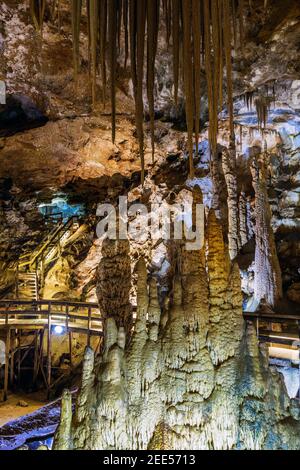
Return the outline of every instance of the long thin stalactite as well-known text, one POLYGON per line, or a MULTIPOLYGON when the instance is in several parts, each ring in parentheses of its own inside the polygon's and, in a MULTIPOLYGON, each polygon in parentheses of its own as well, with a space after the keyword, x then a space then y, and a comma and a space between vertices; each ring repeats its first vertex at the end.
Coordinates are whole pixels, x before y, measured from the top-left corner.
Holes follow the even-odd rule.
MULTIPOLYGON (((174 100, 177 106, 179 90, 182 82, 185 97, 188 138, 189 168, 190 177, 194 176, 194 144, 198 150, 200 127, 200 102, 205 91, 201 77, 206 76, 209 113, 209 138, 212 155, 216 151, 218 131, 218 115, 223 106, 224 89, 222 84, 226 83, 227 104, 230 127, 231 142, 234 138, 233 94, 232 73, 232 49, 237 46, 237 30, 239 34, 241 51, 246 36, 244 21, 245 9, 250 7, 245 0, 71 0, 71 7, 75 83, 80 72, 80 34, 83 15, 88 15, 88 23, 91 96, 94 110, 98 99, 97 90, 101 83, 103 104, 106 100, 107 78, 107 69, 109 76, 112 123, 112 140, 116 138, 116 92, 118 85, 118 68, 130 66, 132 84, 136 107, 136 123, 142 169, 142 183, 145 175, 144 148, 144 86, 146 90, 149 112, 153 162, 155 151, 154 143, 156 59, 160 34, 164 31, 166 44, 173 52, 174 100), (124 63, 120 63, 120 57, 124 57, 124 63)), ((29 0, 31 13, 35 27, 41 31, 48 0, 29 0)))

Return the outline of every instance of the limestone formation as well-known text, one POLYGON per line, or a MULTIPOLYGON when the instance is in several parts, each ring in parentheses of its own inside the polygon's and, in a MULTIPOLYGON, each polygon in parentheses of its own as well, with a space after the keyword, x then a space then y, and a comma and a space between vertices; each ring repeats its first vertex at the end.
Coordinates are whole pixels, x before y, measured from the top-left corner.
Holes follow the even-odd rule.
POLYGON ((253 185, 255 192, 255 238, 256 242, 255 261, 254 297, 258 304, 263 300, 273 307, 282 296, 282 286, 281 271, 278 259, 273 231, 271 225, 271 212, 268 198, 267 183, 267 152, 258 154, 253 160, 251 172, 252 170, 253 185))
POLYGON ((244 192, 241 192, 239 199, 239 205, 238 203, 239 211, 239 232, 241 244, 241 248, 242 247, 248 243, 249 237, 248 217, 247 206, 247 201, 246 196, 244 192))
POLYGON ((103 316, 104 322, 111 317, 115 318, 118 327, 123 326, 129 333, 131 326, 132 315, 129 299, 131 280, 131 267, 129 253, 129 246, 128 241, 116 241, 106 238, 103 243, 102 252, 102 259, 99 266, 97 274, 97 290, 100 308, 103 316))
POLYGON ((222 164, 226 182, 228 195, 227 204, 228 202, 228 229, 229 251, 231 259, 234 259, 238 253, 241 241, 240 242, 239 221, 238 190, 237 185, 236 162, 236 157, 235 144, 233 140, 231 141, 229 149, 224 149, 222 157, 222 164))
MULTIPOLYGON (((266 353, 259 349, 255 333, 251 325, 246 325, 242 316, 239 272, 235 265, 231 264, 215 214, 211 212, 208 219, 207 247, 197 252, 185 252, 184 246, 177 247, 178 253, 166 321, 162 321, 162 311, 158 302, 156 282, 147 276, 146 263, 141 259, 137 264, 137 314, 134 331, 127 330, 127 342, 124 336, 124 328, 116 314, 107 318, 101 358, 94 364, 92 351, 88 349, 86 353, 82 383, 78 398, 74 417, 72 419, 69 402, 62 407, 61 421, 55 440, 55 449, 79 449, 261 449, 300 448, 297 437, 300 430, 300 410, 289 398, 279 374, 268 368, 266 353)), ((110 252, 117 256, 118 245, 124 256, 124 247, 117 242, 110 244, 110 252)), ((117 283, 115 293, 118 299, 123 293, 123 283, 117 283)))

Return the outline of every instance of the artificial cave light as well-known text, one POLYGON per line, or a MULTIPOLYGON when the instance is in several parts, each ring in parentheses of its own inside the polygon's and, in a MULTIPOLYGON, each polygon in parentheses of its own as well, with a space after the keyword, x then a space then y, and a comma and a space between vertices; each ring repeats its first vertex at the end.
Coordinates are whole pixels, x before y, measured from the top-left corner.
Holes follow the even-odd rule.
POLYGON ((65 333, 65 329, 64 327, 60 325, 55 325, 53 329, 55 334, 58 335, 63 335, 65 333))

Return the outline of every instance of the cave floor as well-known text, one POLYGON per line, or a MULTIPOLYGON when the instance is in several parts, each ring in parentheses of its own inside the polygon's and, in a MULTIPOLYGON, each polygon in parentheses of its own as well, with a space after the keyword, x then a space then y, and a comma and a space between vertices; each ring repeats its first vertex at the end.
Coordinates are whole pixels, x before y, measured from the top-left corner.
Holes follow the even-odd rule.
POLYGON ((46 403, 44 399, 46 394, 43 392, 37 392, 29 394, 23 393, 9 394, 7 402, 0 403, 0 427, 18 418, 29 414, 43 407, 46 403), (17 405, 21 402, 25 402, 29 405, 26 407, 24 407, 17 405))

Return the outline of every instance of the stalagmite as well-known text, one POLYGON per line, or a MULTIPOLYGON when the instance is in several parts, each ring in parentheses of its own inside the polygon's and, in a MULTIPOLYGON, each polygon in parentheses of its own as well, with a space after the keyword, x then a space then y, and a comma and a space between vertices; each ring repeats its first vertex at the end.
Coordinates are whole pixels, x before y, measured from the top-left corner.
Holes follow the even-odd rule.
POLYGON ((97 272, 98 286, 98 296, 101 313, 105 323, 109 317, 114 317, 118 326, 123 326, 128 333, 131 329, 132 319, 132 309, 129 300, 129 296, 131 285, 131 269, 129 253, 129 245, 127 241, 115 241, 108 238, 104 240, 102 252, 103 256, 97 272))
POLYGON ((229 250, 230 256, 233 260, 237 255, 239 250, 240 244, 239 219, 238 192, 237 184, 236 163, 236 157, 235 146, 233 142, 232 142, 229 149, 224 149, 223 153, 222 162, 223 170, 226 182, 228 195, 228 228, 229 250))
MULTIPOLYGON (((55 440, 55 449, 150 449, 156 450, 223 449, 299 448, 299 443, 293 436, 300 431, 300 416, 287 396, 278 373, 270 372, 264 355, 260 352, 254 330, 243 321, 239 269, 230 262, 220 225, 211 210, 207 226, 207 248, 187 253, 183 244, 173 250, 176 265, 169 302, 165 303, 167 321, 161 321, 161 309, 158 299, 156 281, 151 277, 149 283, 145 261, 141 258, 136 266, 137 280, 137 319, 129 342, 125 340, 125 332, 117 314, 107 318, 101 358, 94 365, 89 349, 85 360, 82 385, 71 427, 64 428, 70 414, 64 412, 55 440), (259 419, 259 433, 253 428, 253 421, 259 419), (262 410, 257 417, 256 406, 262 410)), ((124 285, 119 278, 113 294, 119 299, 124 297, 124 285)), ((98 289, 100 304, 104 285, 102 275, 98 275, 98 289)), ((117 242, 110 249, 115 257, 119 248, 124 255, 125 247, 117 242)), ((115 264, 115 258, 113 263, 106 261, 99 270, 104 273, 103 267, 115 264)), ((103 246, 104 250, 107 256, 108 246, 103 246)), ((196 192, 196 199, 202 196, 196 192)))
POLYGON ((54 447, 59 445, 60 450, 68 450, 70 447, 70 441, 72 418, 72 397, 71 393, 67 390, 65 390, 62 397, 61 406, 61 414, 59 431, 57 433, 55 437, 54 447))
POLYGON ((236 265, 231 265, 227 250, 224 244, 222 230, 216 219, 213 211, 209 213, 208 228, 208 252, 209 296, 210 307, 209 314, 209 318, 211 325, 209 332, 208 341, 210 351, 214 364, 222 362, 235 355, 241 339, 243 321, 241 311, 242 300, 241 296, 239 271, 236 265))
POLYGON ((244 192, 241 192, 239 200, 239 232, 241 244, 241 248, 242 247, 247 244, 248 240, 249 240, 248 235, 247 213, 247 200, 246 196, 244 192))
POLYGON ((277 255, 274 234, 271 225, 271 211, 268 198, 267 181, 267 153, 265 152, 257 155, 253 160, 251 171, 252 171, 253 186, 255 191, 255 237, 256 241, 255 262, 255 271, 254 294, 255 300, 259 303, 264 300, 273 307, 282 296, 282 286, 281 271, 277 255))

